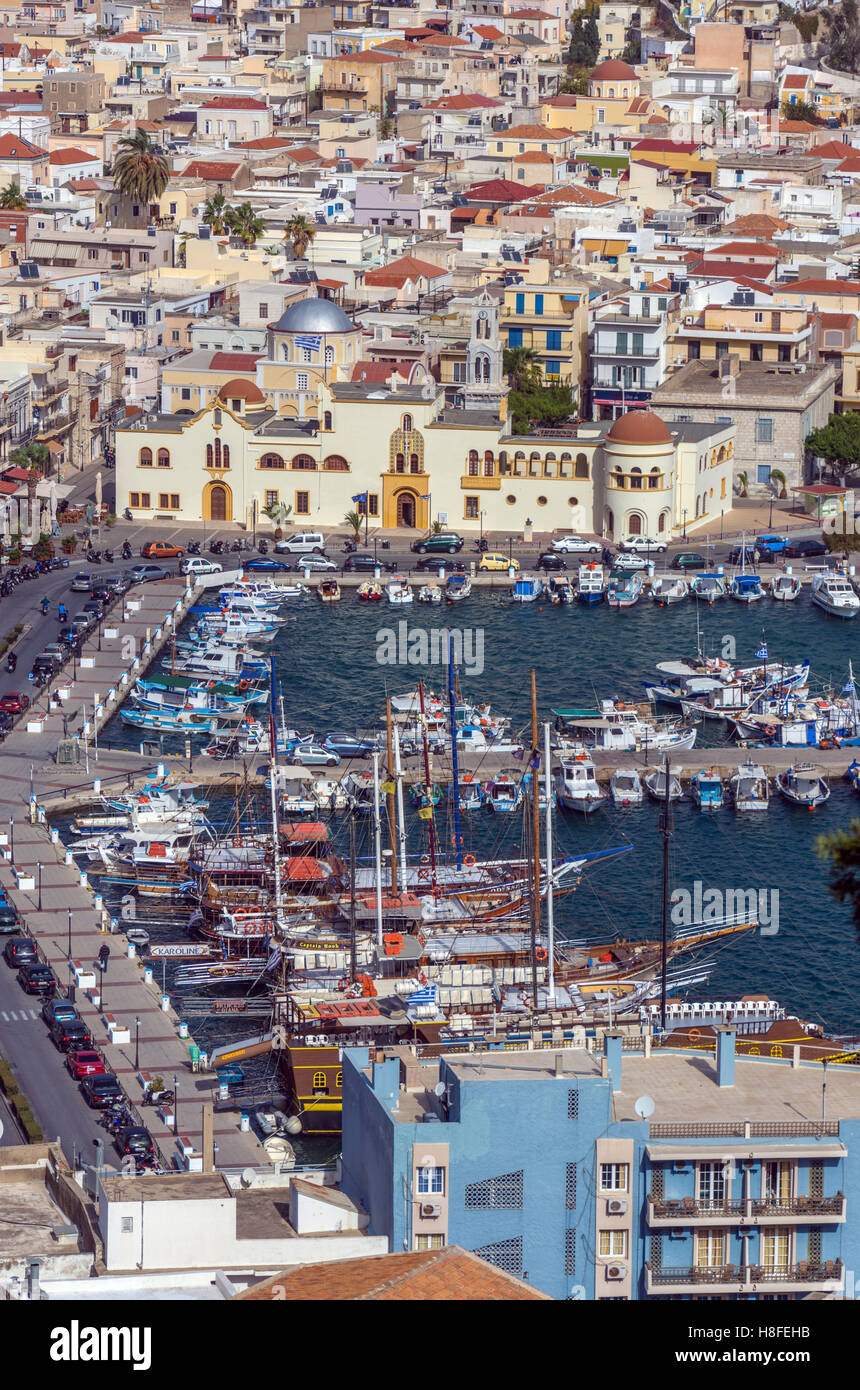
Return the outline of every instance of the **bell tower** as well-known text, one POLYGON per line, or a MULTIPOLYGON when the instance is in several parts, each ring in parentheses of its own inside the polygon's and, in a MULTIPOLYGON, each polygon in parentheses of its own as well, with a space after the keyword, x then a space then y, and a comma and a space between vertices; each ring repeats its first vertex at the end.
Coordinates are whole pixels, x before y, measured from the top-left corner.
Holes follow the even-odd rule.
POLYGON ((503 352, 499 329, 499 304, 485 289, 472 304, 470 335, 467 349, 466 382, 463 394, 463 408, 468 409, 492 409, 498 412, 506 391, 503 376, 503 352))

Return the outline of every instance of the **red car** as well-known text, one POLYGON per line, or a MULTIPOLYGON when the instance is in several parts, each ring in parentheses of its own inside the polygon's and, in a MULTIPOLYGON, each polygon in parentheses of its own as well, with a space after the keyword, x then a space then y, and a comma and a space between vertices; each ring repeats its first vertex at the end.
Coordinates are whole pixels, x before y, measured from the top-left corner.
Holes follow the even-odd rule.
POLYGON ((0 697, 0 710, 10 714, 17 714, 22 712, 27 709, 30 703, 29 698, 26 694, 9 693, 0 697))
POLYGON ((67 1053, 66 1064, 67 1068, 74 1079, 80 1081, 84 1076, 105 1073, 106 1069, 103 1061, 97 1052, 90 1050, 81 1050, 67 1053))

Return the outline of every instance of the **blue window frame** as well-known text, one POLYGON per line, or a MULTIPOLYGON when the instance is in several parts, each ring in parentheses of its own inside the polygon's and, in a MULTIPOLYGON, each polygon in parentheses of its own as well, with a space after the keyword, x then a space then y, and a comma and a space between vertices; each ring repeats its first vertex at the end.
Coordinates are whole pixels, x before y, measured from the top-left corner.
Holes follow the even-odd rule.
POLYGON ((770 464, 759 464, 757 467, 757 483, 768 483, 770 479, 771 468, 770 464))
POLYGON ((523 346, 523 329, 508 329, 508 348, 519 348, 523 346))
POLYGON ((522 315, 525 311, 525 297, 524 293, 517 293, 515 297, 515 312, 522 315))
POLYGON ((535 315, 542 315, 544 311, 544 298, 543 294, 536 294, 534 297, 534 311, 535 315))
POLYGON ((546 330, 546 346, 548 350, 555 351, 561 351, 562 347, 562 337, 561 330, 546 330))
POLYGON ((550 359, 545 361, 545 373, 547 377, 557 377, 560 375, 561 361, 554 359, 550 359))

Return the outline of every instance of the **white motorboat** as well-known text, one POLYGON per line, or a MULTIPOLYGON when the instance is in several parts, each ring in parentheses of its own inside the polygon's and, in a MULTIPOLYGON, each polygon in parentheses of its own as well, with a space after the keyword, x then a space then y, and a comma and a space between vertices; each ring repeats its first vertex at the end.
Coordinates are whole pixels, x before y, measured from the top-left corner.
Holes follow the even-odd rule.
POLYGON ((566 574, 552 574, 545 583, 545 597, 552 605, 572 604, 576 598, 570 577, 566 574))
POLYGON ((729 596, 734 600, 746 604, 750 604, 762 599, 764 595, 760 577, 756 574, 740 573, 731 580, 729 587, 729 596))
POLYGON ((448 578, 445 591, 447 599, 452 602, 456 602, 468 597, 472 589, 471 579, 466 575, 455 574, 448 578))
POLYGON ((605 798, 597 781, 594 763, 583 750, 571 756, 563 756, 554 769, 554 778, 557 801, 563 809, 590 814, 599 809, 605 798))
MULTIPOLYGON (((646 774, 644 780, 646 789, 651 796, 659 802, 665 802, 666 796, 666 773, 664 768, 657 768, 646 774)), ((680 782, 677 776, 670 772, 669 777, 669 801, 680 799, 682 795, 682 790, 680 782)))
POLYGON ((845 619, 853 619, 860 610, 860 600, 848 580, 844 576, 828 572, 814 576, 812 583, 812 602, 833 616, 845 619))
POLYGON ((539 578, 526 574, 518 577, 511 588, 510 595, 512 601, 519 603, 529 603, 534 602, 542 596, 544 588, 543 583, 539 578))
POLYGON ((637 603, 641 595, 643 587, 643 581, 642 574, 638 571, 632 571, 611 569, 607 583, 606 600, 609 606, 620 609, 632 607, 637 603))
POLYGON ((577 587, 577 595, 581 603, 592 604, 602 602, 604 595, 604 574, 602 566, 593 562, 580 565, 578 572, 577 587))
POLYGON ((704 573, 695 576, 691 582, 691 590, 693 597, 710 605, 717 600, 726 597, 727 587, 725 576, 718 574, 704 573))
POLYGON ((650 588, 650 597, 659 606, 668 606, 681 601, 688 597, 690 590, 689 582, 682 577, 666 574, 653 577, 650 588))
POLYGON ((421 586, 418 592, 418 601, 422 603, 441 604, 443 596, 442 590, 438 584, 426 584, 421 586))
POLYGON ((397 606, 412 604, 414 600, 414 595, 405 577, 401 574, 395 574, 388 582, 385 587, 385 592, 389 604, 397 606))
POLYGON ((802 586, 798 577, 790 574, 783 574, 774 577, 771 581, 771 597, 778 601, 793 601, 799 596, 802 586))
POLYGON ((762 766, 749 762, 740 764, 730 783, 735 807, 738 812, 759 811, 766 811, 769 803, 769 782, 762 766))
POLYGON ((610 781, 610 790, 613 801, 617 804, 624 805, 630 805, 641 804, 644 798, 643 790, 638 772, 634 769, 627 769, 619 768, 613 774, 610 781))
POLYGON ((281 596, 285 599, 299 599, 308 596, 311 591, 309 586, 299 582, 289 582, 280 587, 281 596))
POLYGON ((557 728, 560 732, 559 746, 563 748, 566 735, 574 739, 576 746, 627 751, 653 751, 661 753, 690 749, 695 745, 697 730, 685 728, 676 721, 666 720, 655 722, 645 716, 650 712, 649 708, 619 701, 603 700, 597 710, 571 709, 554 709, 557 728))
POLYGON ((777 774, 776 782, 779 792, 793 803, 813 810, 826 802, 830 795, 830 787, 811 763, 798 763, 777 774))

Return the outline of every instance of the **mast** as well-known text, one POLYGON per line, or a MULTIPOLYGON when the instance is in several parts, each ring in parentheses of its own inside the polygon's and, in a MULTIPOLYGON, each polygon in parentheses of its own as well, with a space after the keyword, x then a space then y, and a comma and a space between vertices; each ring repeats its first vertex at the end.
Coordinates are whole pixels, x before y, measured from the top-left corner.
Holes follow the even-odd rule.
POLYGON ((355 811, 353 807, 350 817, 350 906, 349 929, 349 980, 351 984, 355 982, 356 974, 356 901, 355 897, 356 863, 355 811))
POLYGON ((373 804, 375 849, 376 893, 377 942, 378 949, 381 955, 383 947, 382 879, 381 827, 380 808, 379 754, 377 750, 373 755, 373 782, 374 800, 373 804))
POLYGON ((399 731, 396 724, 393 729, 393 743, 398 822, 397 826, 400 851, 400 891, 405 893, 407 884, 407 861, 406 824, 403 797, 403 789, 399 731))
POLYGON ((548 936, 547 953, 549 1002, 551 1006, 555 1003, 554 944, 554 897, 553 872, 552 809, 552 794, 550 768, 550 725, 548 721, 544 725, 544 783, 546 802, 546 820, 545 824, 547 889, 547 928, 548 936))
POLYGON ((661 1002, 660 1006, 661 1028, 664 1034, 666 1026, 667 986, 668 930, 668 898, 669 852, 671 833, 670 808, 670 767, 668 756, 664 761, 665 791, 663 813, 661 820, 661 830, 663 838, 662 871, 662 918, 661 941, 661 1002))
POLYGON ((275 918, 276 928, 279 932, 281 928, 282 893, 279 847, 278 804, 277 726, 276 707, 276 686, 275 661, 273 653, 270 658, 270 777, 275 897, 275 918))
POLYGON ((398 863, 395 808, 395 798, 393 776, 392 728, 391 707, 391 699, 387 696, 386 701, 387 757, 387 789, 389 832, 389 838, 391 849, 391 890, 394 895, 397 891, 397 867, 398 863))
POLYGON ((418 685, 422 730, 425 777, 425 791, 429 816, 429 841, 431 865, 431 878, 434 898, 438 891, 437 878, 435 836, 432 799, 431 775, 425 711, 423 681, 419 681, 418 685))
POLYGON ((536 1013, 538 1006, 537 954, 537 940, 540 924, 540 834, 538 768, 539 762, 538 733, 535 669, 531 669, 531 752, 532 828, 533 874, 531 913, 531 937, 530 948, 532 972, 532 1003, 536 1013))
POLYGON ((448 691, 451 739, 452 743, 452 760, 454 820, 454 842, 456 867, 459 871, 462 866, 461 825, 460 817, 458 753, 456 739, 455 696, 455 676, 453 660, 453 636, 449 629, 448 636, 448 691))

